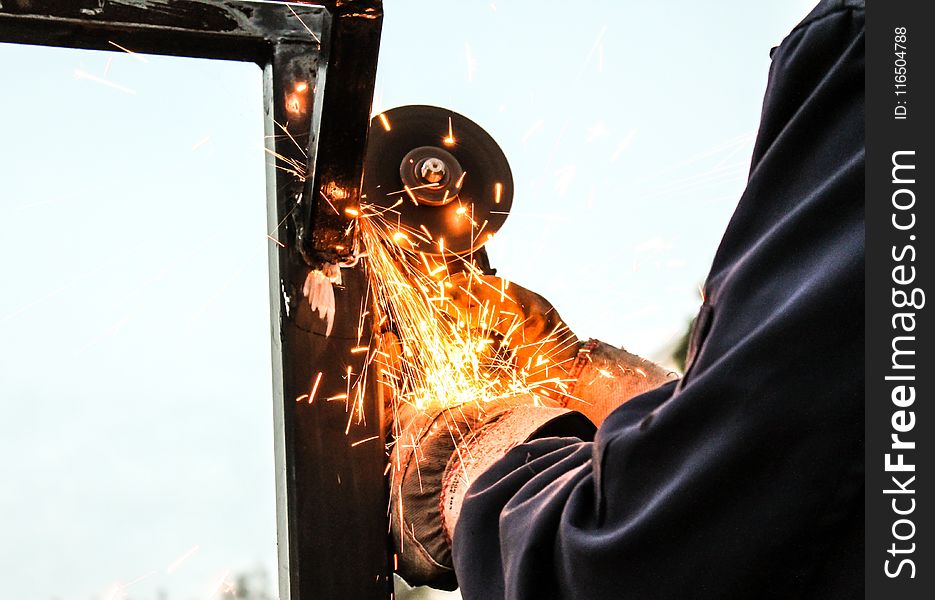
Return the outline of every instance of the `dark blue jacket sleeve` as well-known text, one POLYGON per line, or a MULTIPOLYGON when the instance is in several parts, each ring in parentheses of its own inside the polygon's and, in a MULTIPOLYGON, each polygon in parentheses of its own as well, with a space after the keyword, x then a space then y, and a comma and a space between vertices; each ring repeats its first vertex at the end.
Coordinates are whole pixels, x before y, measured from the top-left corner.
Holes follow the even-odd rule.
POLYGON ((775 50, 748 185, 723 238, 705 286, 706 298, 692 335, 689 365, 682 379, 629 401, 606 418, 593 443, 551 437, 517 447, 471 485, 454 536, 454 562, 464 598, 542 599, 547 598, 863 598, 864 38, 862 1, 822 2, 775 50))

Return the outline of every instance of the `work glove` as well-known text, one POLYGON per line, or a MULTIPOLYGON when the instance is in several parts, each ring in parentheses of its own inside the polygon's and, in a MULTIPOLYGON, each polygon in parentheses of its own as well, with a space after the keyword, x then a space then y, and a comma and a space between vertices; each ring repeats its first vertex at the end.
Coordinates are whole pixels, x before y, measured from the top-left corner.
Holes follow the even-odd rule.
POLYGON ((548 300, 532 291, 494 276, 467 274, 453 277, 446 311, 463 325, 499 338, 501 344, 508 347, 517 369, 523 372, 526 382, 538 394, 551 398, 557 405, 583 413, 597 425, 614 409, 631 398, 676 378, 677 374, 636 355, 596 340, 580 342, 548 300))
POLYGON ((397 408, 395 426, 398 436, 390 455, 391 468, 390 521, 395 550, 395 570, 411 585, 429 585, 436 588, 452 590, 458 587, 451 558, 451 544, 460 512, 462 501, 471 482, 513 447, 539 437, 573 437, 592 440, 595 428, 584 415, 555 405, 548 401, 523 395, 482 404, 469 403, 428 412, 404 405, 397 408))
MULTIPOLYGON (((451 544, 464 496, 471 483, 512 448, 535 438, 555 436, 592 440, 595 428, 610 411, 634 396, 676 376, 647 360, 597 341, 579 342, 551 304, 542 296, 499 278, 472 273, 451 278, 445 310, 458 324, 499 342, 531 392, 486 402, 468 403, 448 408, 419 409, 400 399, 389 403, 388 419, 395 443, 390 452, 390 520, 395 549, 395 570, 412 585, 429 585, 443 589, 455 589, 457 583, 451 560, 451 544)), ((397 340, 388 334, 384 355, 394 363, 406 359, 392 349, 397 340)))

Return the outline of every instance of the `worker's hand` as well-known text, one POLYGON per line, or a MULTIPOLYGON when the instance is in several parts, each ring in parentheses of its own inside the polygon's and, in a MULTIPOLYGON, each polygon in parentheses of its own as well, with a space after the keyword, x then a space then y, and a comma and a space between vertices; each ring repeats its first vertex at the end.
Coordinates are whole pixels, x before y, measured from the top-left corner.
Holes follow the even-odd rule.
POLYGON ((610 412, 631 398, 678 377, 675 373, 627 351, 594 340, 581 344, 551 304, 539 294, 494 276, 461 275, 452 278, 446 311, 465 326, 500 337, 504 345, 508 347, 523 378, 537 393, 550 398, 564 406, 583 413, 598 426, 610 412))
POLYGON ((471 482, 513 447, 537 437, 573 437, 588 439, 593 438, 594 428, 588 419, 579 413, 560 408, 543 406, 528 395, 483 404, 468 404, 426 412, 404 404, 397 408, 395 429, 399 435, 390 453, 391 471, 390 517, 397 572, 411 585, 428 585, 442 589, 455 589, 457 585, 451 557, 451 545, 464 496, 471 482))
POLYGON ((530 383, 548 382, 553 384, 566 378, 578 350, 578 340, 549 301, 532 291, 497 277, 472 274, 453 276, 448 294, 450 300, 446 305, 446 311, 462 325, 499 338, 502 345, 509 349, 516 368, 524 372, 526 381, 530 383))

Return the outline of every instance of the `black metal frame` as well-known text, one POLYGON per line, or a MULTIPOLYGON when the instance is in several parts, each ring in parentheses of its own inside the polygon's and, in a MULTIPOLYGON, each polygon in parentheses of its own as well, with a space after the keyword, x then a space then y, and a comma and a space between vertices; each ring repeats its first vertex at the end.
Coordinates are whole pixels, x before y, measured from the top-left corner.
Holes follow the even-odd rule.
POLYGON ((336 294, 337 315, 330 337, 301 294, 308 270, 351 255, 354 242, 354 212, 358 205, 382 19, 381 0, 326 0, 315 4, 228 0, 0 0, 0 41, 100 50, 120 50, 115 44, 135 52, 256 62, 263 68, 267 147, 277 158, 268 162, 268 223, 277 243, 270 251, 277 503, 280 566, 280 597, 284 600, 323 598, 374 599, 388 597, 392 588, 386 520, 385 458, 379 397, 371 382, 362 422, 349 428, 345 403, 324 401, 345 391, 347 369, 358 375, 367 356, 350 352, 356 346, 368 344, 369 324, 361 319, 366 291, 365 275, 358 269, 344 269, 345 286, 336 294), (316 402, 295 402, 317 385, 316 402))

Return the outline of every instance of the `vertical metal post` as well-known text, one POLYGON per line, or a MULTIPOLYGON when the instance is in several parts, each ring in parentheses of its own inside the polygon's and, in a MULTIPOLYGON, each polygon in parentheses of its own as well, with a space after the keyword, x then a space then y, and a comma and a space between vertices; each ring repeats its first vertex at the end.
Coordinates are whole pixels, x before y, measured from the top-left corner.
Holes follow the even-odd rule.
POLYGON ((372 377, 367 383, 367 400, 353 416, 346 398, 349 372, 353 378, 361 373, 368 354, 352 350, 369 344, 370 326, 365 316, 366 279, 361 268, 343 269, 344 285, 336 291, 336 314, 332 334, 302 296, 305 279, 310 270, 350 255, 353 247, 353 215, 358 203, 382 18, 380 0, 325 0, 316 3, 225 0, 0 0, 0 41, 102 50, 131 49, 136 52, 257 62, 263 68, 267 146, 277 158, 269 157, 267 176, 269 225, 277 243, 270 251, 276 469, 281 599, 298 600, 318 598, 373 600, 389 597, 391 583, 386 520, 385 458, 381 427, 382 410, 372 377))
MULTIPOLYGON (((284 600, 320 598, 376 599, 388 597, 391 582, 386 530, 385 454, 381 428, 382 409, 371 378, 360 415, 354 412, 353 382, 363 371, 368 352, 353 351, 370 344, 371 327, 366 314, 366 277, 361 267, 342 269, 343 286, 335 288, 336 310, 333 329, 328 336, 326 323, 311 309, 302 292, 312 262, 337 259, 351 250, 353 222, 343 209, 356 207, 361 175, 361 165, 373 87, 329 96, 333 88, 359 87, 360 75, 349 56, 344 58, 350 70, 334 72, 335 54, 353 47, 339 45, 331 34, 338 27, 326 27, 322 44, 331 55, 321 62, 281 43, 266 70, 267 138, 277 156, 304 163, 300 147, 308 149, 306 185, 273 164, 268 167, 270 230, 278 230, 283 246, 271 249, 270 266, 275 401, 278 516, 280 564, 289 568, 280 575, 284 600), (285 135, 280 125, 286 123, 294 131, 318 133, 318 139, 285 135), (305 105, 296 95, 301 88, 316 92, 305 105), (337 119, 335 113, 354 116, 337 119), (328 122, 318 126, 316 117, 328 122)), ((375 56, 369 57, 370 69, 375 69, 375 56)))

